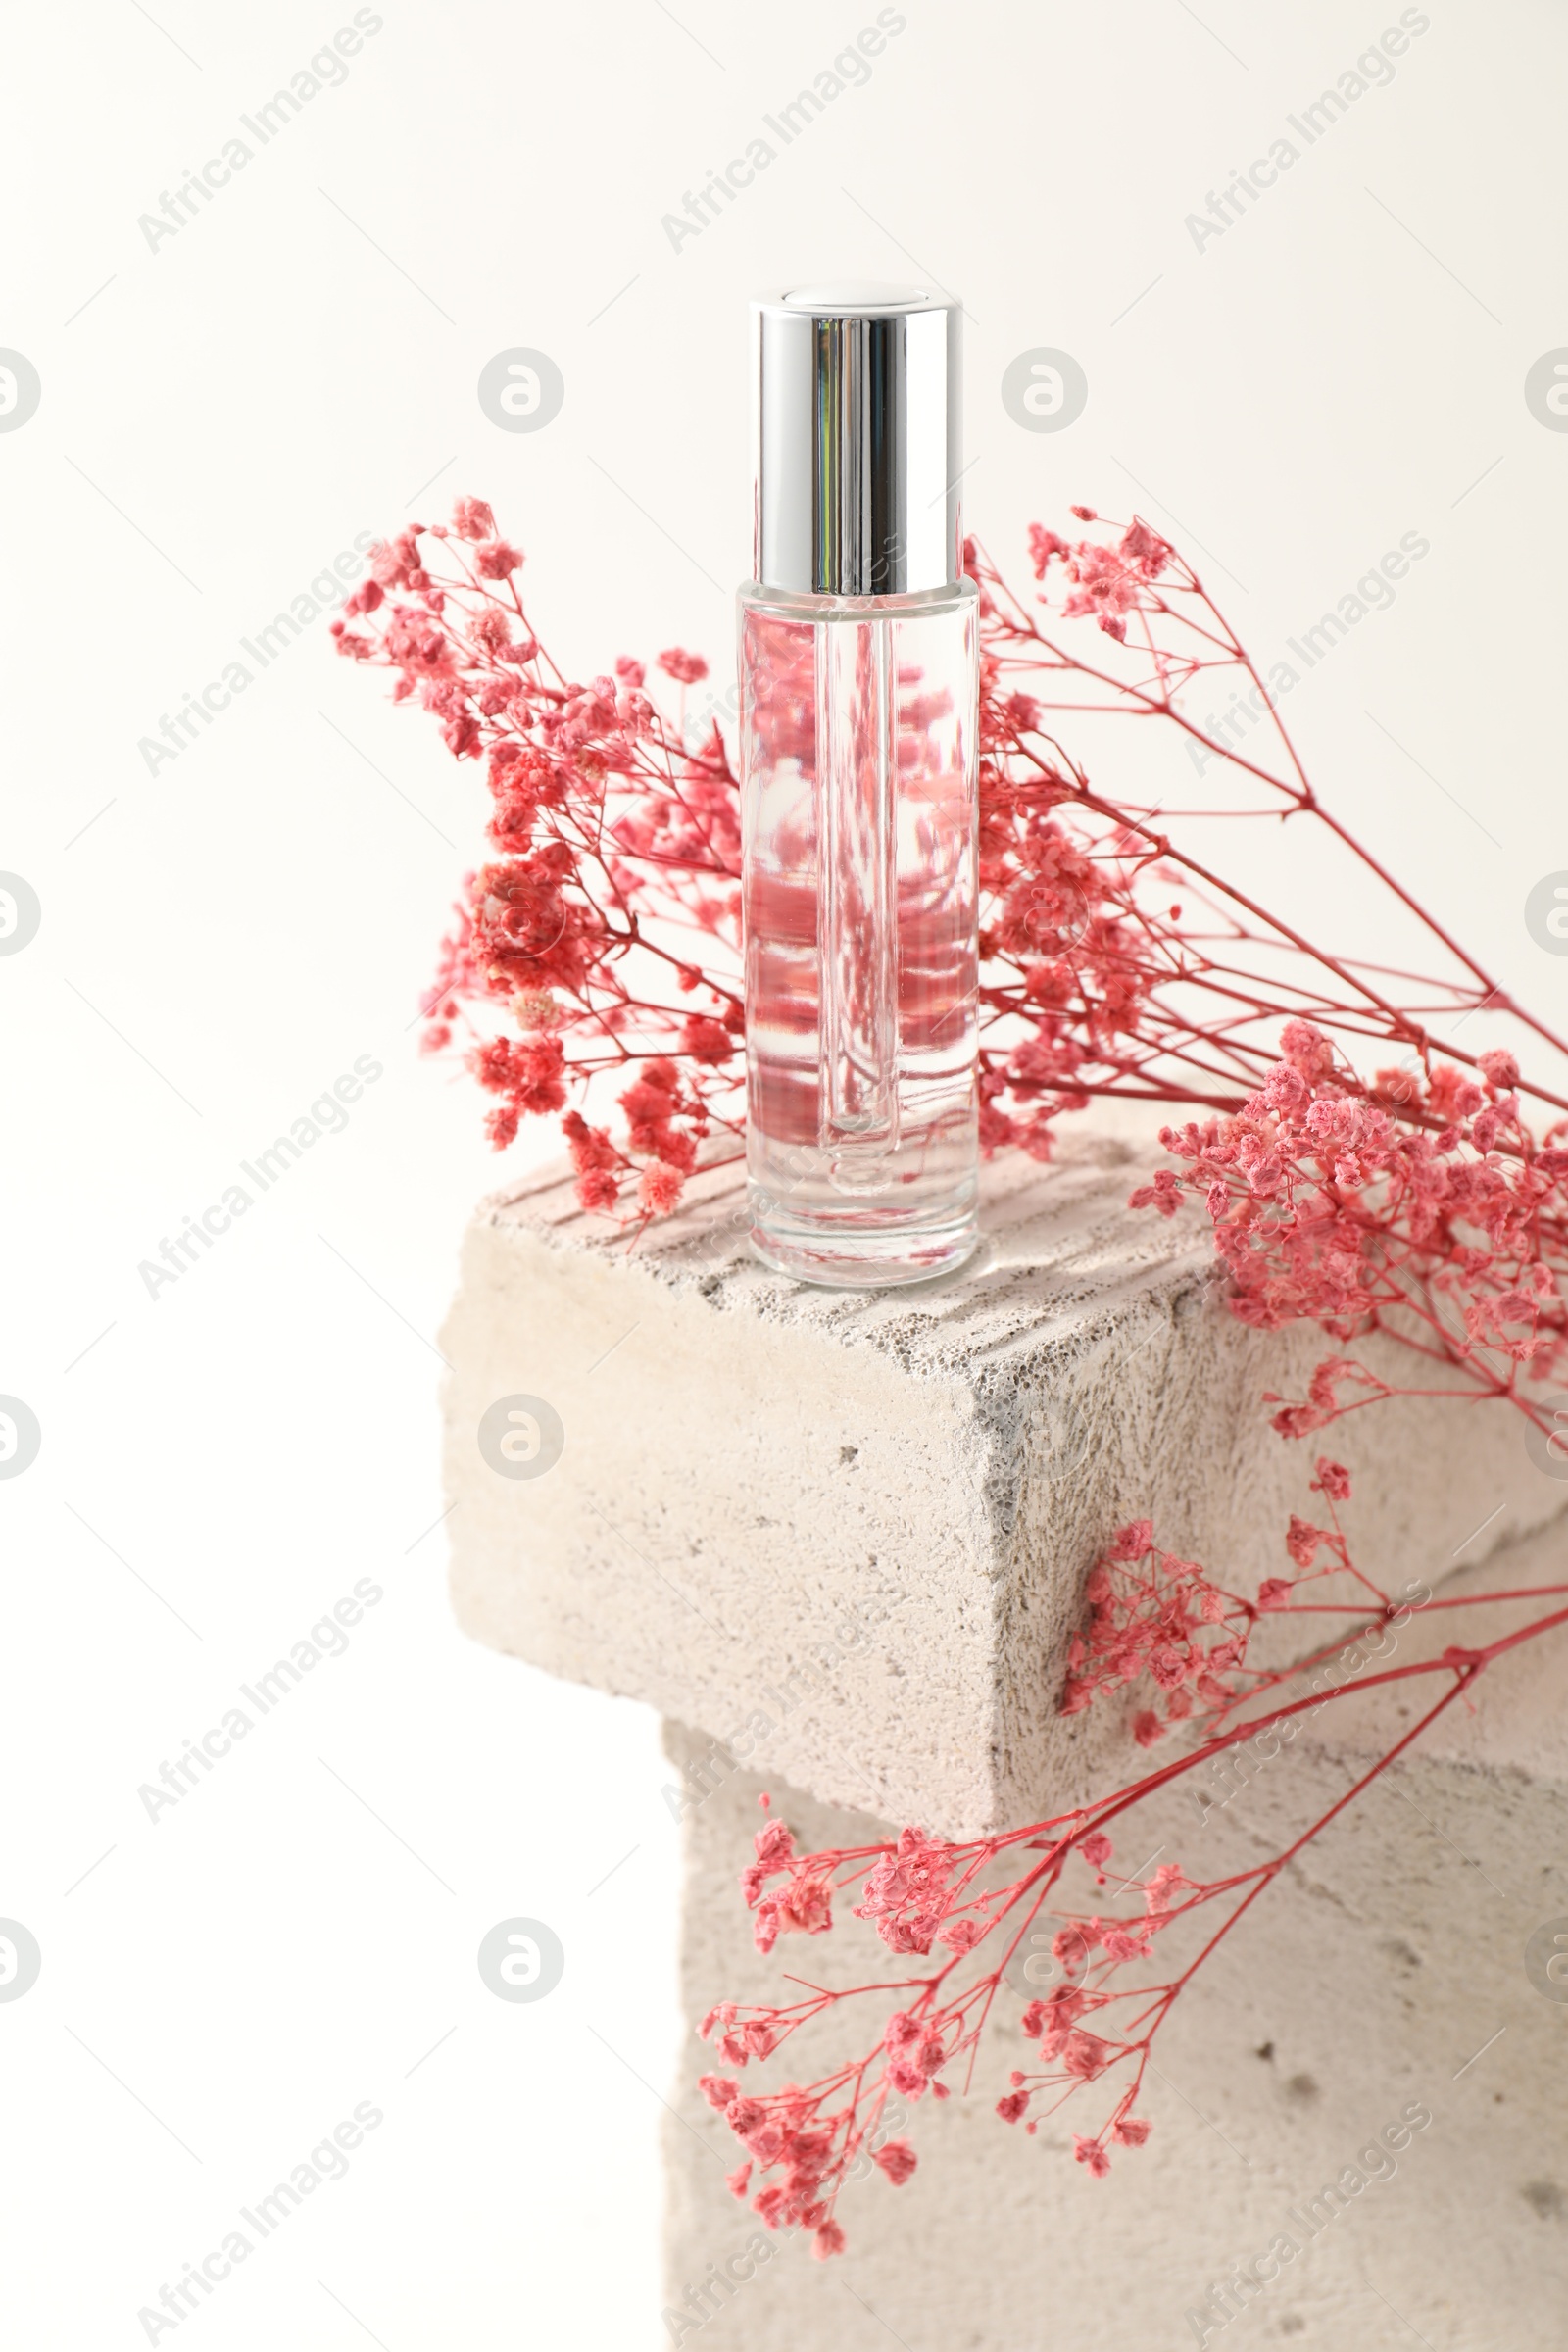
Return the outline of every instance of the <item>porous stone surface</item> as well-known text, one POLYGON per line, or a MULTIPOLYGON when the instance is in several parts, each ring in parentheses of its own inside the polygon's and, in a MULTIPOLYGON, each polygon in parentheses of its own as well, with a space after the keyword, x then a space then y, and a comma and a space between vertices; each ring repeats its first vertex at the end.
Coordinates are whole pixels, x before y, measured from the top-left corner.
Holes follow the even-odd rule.
MULTIPOLYGON (((985 1169, 981 1255, 958 1275, 897 1293, 829 1293, 768 1274, 748 1253, 743 1187, 735 1170, 701 1176, 681 1212, 631 1248, 576 1209, 569 1179, 546 1174, 483 1202, 466 1236, 460 1289, 443 1333, 453 1601, 466 1631, 557 1674, 642 1699, 814 1796, 958 1836, 1028 1818, 1104 1786, 1120 1754, 1116 1710, 1064 1719, 1055 1710, 1065 1642, 1080 1616, 1082 1581, 1101 1544, 1128 1517, 1152 1516, 1160 1541, 1244 1592, 1286 1565, 1281 1542, 1290 1511, 1307 1506, 1313 1448, 1274 1435, 1264 1392, 1299 1398, 1325 1344, 1313 1329, 1263 1337, 1239 1325, 1216 1291, 1205 1221, 1128 1210, 1126 1198, 1152 1162, 1127 1142, 1089 1133, 1047 1168, 1013 1155, 985 1169), (561 1420, 564 1450, 541 1475, 500 1476, 478 1446, 485 1411, 514 1396, 542 1399, 561 1420)), ((1338 1423, 1329 1442, 1355 1474, 1354 1533, 1358 1556, 1384 1586, 1438 1580, 1568 1505, 1568 1487, 1535 1469, 1512 1413, 1404 1396, 1338 1423)), ((1409 1378, 1409 1358, 1388 1343, 1380 1359, 1391 1378, 1409 1378)))
MULTIPOLYGON (((842 2197, 847 2253, 818 2264, 800 2235, 770 2237, 723 2184, 742 2151, 693 2084, 713 2055, 695 2040, 671 2099, 665 2338, 709 2352, 1023 2352, 1063 2345, 1345 2352, 1560 2352, 1568 2322, 1568 2001, 1544 1994, 1527 1969, 1524 1947, 1538 1929, 1568 1928, 1568 1631, 1500 1660, 1478 1682, 1474 1712, 1456 1704, 1308 1846, 1196 1974, 1161 2032, 1141 2106, 1153 2131, 1098 2181, 1071 2160, 1071 2134, 1100 2124, 1109 2103, 1090 2084, 1031 2137, 993 2112, 1011 2067, 1031 2063, 1017 2025, 1031 1986, 1021 1982, 999 2003, 994 2046, 969 2094, 906 2110, 920 2167, 903 2188, 875 2176, 842 2197)), ((1273 1759, 1165 1793, 1117 1828, 1117 1867, 1146 1872, 1156 1851, 1206 1882, 1279 1852, 1410 1729, 1435 1688, 1408 1682, 1335 1701, 1273 1759)), ((685 1815, 684 1995, 693 2024, 719 1997, 771 2002, 799 1997, 784 1972, 841 1988, 923 1966, 894 1963, 864 1925, 842 1915, 830 1936, 783 1938, 770 1959, 755 1953, 735 1879, 759 1820, 760 1777, 738 1769, 685 1815)), ((746 2086, 812 2081, 873 2040, 893 1995, 844 2006, 746 2086)), ((824 1806, 771 1781, 772 1803, 805 1849, 864 1844, 888 1833, 873 1817, 824 1806)), ((1565 1544, 1555 1529, 1507 1547, 1448 1592, 1565 1579, 1565 1544)), ((1395 1656, 1429 1654, 1461 1631, 1458 1612, 1417 1620, 1395 1656)), ((1463 1639, 1480 1641, 1522 1621, 1519 1603, 1463 1613, 1463 1639)), ((704 1736, 669 1727, 670 1755, 686 1773, 707 1753, 704 1736)), ((1145 1759, 1122 1750, 1128 1779, 1145 1759)))

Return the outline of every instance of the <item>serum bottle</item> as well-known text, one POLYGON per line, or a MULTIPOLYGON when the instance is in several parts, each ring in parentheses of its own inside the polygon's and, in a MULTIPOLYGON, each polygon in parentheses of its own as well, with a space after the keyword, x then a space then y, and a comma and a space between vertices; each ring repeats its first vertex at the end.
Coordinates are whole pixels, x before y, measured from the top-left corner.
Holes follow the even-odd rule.
POLYGON ((960 575, 960 307, 948 299, 899 287, 808 286, 754 305, 756 578, 738 595, 752 1247, 767 1266, 805 1281, 853 1289, 926 1280, 963 1263, 977 1240, 977 587, 960 575))

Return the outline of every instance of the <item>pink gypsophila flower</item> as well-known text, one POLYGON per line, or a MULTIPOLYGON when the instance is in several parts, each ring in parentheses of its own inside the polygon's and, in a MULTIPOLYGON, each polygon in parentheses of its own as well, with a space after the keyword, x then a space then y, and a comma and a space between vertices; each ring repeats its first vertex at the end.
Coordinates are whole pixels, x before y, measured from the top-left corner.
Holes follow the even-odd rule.
POLYGON ((495 521, 493 512, 488 502, 470 497, 459 497, 454 504, 451 527, 456 534, 465 540, 477 541, 492 539, 495 534, 495 521))
POLYGON ((894 2185, 902 2185, 912 2176, 917 2166, 917 2155, 911 2143, 906 2138, 889 2138, 880 2148, 872 2150, 872 2160, 894 2185))
POLYGON ((702 656, 677 648, 670 648, 658 657, 660 667, 671 678, 682 684, 690 684, 698 682, 709 674, 709 664, 702 656))
POLYGON ((659 1216, 668 1214, 679 1200, 686 1179, 683 1171, 658 1159, 644 1167, 639 1180, 638 1197, 640 1205, 651 1215, 659 1216))
POLYGON ((504 539, 494 539, 482 543, 475 548, 476 566, 481 576, 488 579, 504 579, 521 567, 524 561, 523 553, 504 539))

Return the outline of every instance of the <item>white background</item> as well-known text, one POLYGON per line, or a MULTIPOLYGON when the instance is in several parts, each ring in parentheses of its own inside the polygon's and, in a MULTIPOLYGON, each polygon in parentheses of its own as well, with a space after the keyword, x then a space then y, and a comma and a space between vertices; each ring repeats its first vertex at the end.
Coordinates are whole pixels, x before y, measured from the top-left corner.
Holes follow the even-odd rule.
MULTIPOLYGON (((1292 697, 1291 717, 1324 793, 1525 999, 1560 1013, 1565 973, 1524 932, 1526 891, 1568 859, 1561 753, 1562 533, 1568 443, 1526 410, 1526 368, 1567 339, 1560 195, 1566 20, 1547 0, 1432 0, 1429 30, 1241 222, 1198 251, 1184 220, 1399 17, 1380 0, 909 4, 875 67, 678 253, 660 223, 876 17, 854 0, 542 7, 525 0, 387 1, 360 56, 178 233, 150 250, 137 221, 351 20, 347 5, 89 1, 8 13, 1 166, 9 228, 0 336, 41 373, 38 414, 0 442, 7 711, 0 860, 42 899, 39 936, 1 965, 9 1211, 0 1387, 38 1413, 43 1450, 1 1494, 6 1817, 0 1909, 38 1936, 44 1973, 0 2018, 9 2333, 39 2347, 143 2343, 136 2315, 362 2100, 385 2115, 352 2162, 184 2324, 208 2347, 653 2345, 659 2328, 657 2101, 674 2067, 675 1835, 651 1715, 548 1681, 461 1641, 444 1603, 434 1346, 467 1206, 497 1177, 470 1084, 416 1055, 414 1017, 458 878, 481 846, 483 781, 312 627, 185 753, 150 776, 136 746, 361 532, 440 517, 455 490, 483 494, 524 547, 533 617, 572 675, 683 641, 728 672, 731 588, 749 569, 745 296, 803 277, 936 278, 969 304, 966 518, 1016 572, 1026 524, 1081 500, 1183 536, 1250 643, 1269 659, 1411 530, 1432 553, 1292 697), (136 1268, 361 1054, 385 1067, 336 1134, 155 1301, 136 1268), (363 1576, 384 1592, 350 1642, 155 1826, 136 1791, 363 1576), (559 1991, 529 2007, 495 2001, 473 1965, 482 1932, 519 1912, 551 1922, 568 1951, 559 1991), (1089 374, 1088 411, 1059 436, 1020 431, 998 397, 1006 362, 1038 344, 1070 350, 1089 374), (566 403, 537 435, 498 431, 474 397, 484 362, 517 344, 558 361, 566 403)), ((1276 899, 1317 887, 1260 845, 1276 899)))

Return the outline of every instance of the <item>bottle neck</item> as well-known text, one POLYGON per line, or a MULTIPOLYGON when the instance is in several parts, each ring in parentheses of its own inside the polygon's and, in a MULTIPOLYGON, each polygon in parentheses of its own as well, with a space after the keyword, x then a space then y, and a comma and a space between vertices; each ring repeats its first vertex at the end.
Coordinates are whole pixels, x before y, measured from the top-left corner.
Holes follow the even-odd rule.
POLYGON ((887 595, 844 596, 774 587, 764 582, 749 582, 738 593, 748 606, 763 605, 782 613, 864 619, 938 612, 977 603, 979 590, 973 579, 961 578, 956 582, 925 590, 887 595))

